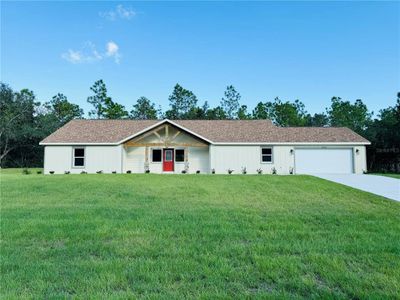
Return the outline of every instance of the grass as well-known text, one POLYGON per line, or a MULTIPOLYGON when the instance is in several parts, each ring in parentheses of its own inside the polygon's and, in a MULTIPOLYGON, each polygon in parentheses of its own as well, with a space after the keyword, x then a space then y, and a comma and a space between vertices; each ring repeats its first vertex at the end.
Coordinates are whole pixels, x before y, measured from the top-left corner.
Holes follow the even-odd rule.
POLYGON ((400 174, 396 173, 372 173, 372 175, 376 175, 389 177, 394 178, 400 179, 400 174))
POLYGON ((22 175, 20 170, 3 170, 1 176, 1 298, 184 298, 289 298, 296 299, 325 298, 338 299, 345 298, 394 299, 400 296, 400 203, 347 187, 309 176, 239 175, 155 175, 151 174, 53 175, 22 175))

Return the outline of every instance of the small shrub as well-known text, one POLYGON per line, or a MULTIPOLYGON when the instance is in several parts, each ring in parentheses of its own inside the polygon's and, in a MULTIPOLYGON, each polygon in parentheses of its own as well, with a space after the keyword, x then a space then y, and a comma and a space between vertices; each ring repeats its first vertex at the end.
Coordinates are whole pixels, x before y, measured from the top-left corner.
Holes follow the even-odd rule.
POLYGON ((87 172, 85 171, 81 171, 80 174, 87 174, 87 172))
POLYGON ((196 174, 200 174, 200 170, 198 170, 197 169, 196 174))
POLYGON ((24 168, 22 171, 22 174, 27 175, 31 174, 31 172, 28 168, 24 168))
POLYGON ((243 175, 247 174, 247 168, 246 167, 242 167, 242 174, 245 174, 243 175))
POLYGON ((64 174, 70 174, 70 171, 65 171, 64 174))
POLYGON ((211 171, 212 174, 215 174, 215 170, 214 167, 211 171))
POLYGON ((49 171, 50 174, 54 174, 56 172, 52 171, 49 171))
POLYGON ((112 174, 116 174, 117 172, 116 171, 112 171, 112 174))
POLYGON ((235 171, 233 169, 228 169, 228 174, 231 174, 235 171))
POLYGON ((272 174, 276 175, 277 173, 277 171, 275 167, 273 167, 272 170, 272 174))
POLYGON ((101 170, 95 172, 98 174, 102 174, 104 172, 101 170))
POLYGON ((149 174, 150 172, 149 168, 148 170, 147 168, 145 171, 146 174, 149 174))
POLYGON ((182 170, 181 172, 182 174, 186 174, 188 172, 186 170, 182 170))
POLYGON ((126 172, 127 174, 131 174, 132 173, 131 170, 127 170, 126 172))
POLYGON ((35 173, 39 174, 42 174, 42 171, 39 170, 35 173))
POLYGON ((256 170, 259 175, 261 175, 263 172, 264 171, 260 168, 256 170))

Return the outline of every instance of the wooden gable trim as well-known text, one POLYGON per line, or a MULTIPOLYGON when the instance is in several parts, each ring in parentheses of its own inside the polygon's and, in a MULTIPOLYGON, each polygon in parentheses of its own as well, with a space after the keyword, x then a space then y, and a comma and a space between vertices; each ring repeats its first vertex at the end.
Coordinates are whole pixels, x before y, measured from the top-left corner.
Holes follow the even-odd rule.
POLYGON ((190 133, 175 126, 173 127, 178 130, 171 138, 169 135, 169 127, 174 125, 165 124, 148 131, 137 137, 127 141, 123 144, 124 148, 129 147, 189 147, 208 147, 208 143, 202 140, 190 133), (197 141, 189 143, 177 143, 173 141, 180 135, 182 131, 183 131, 197 141), (148 143, 140 142, 145 138, 154 134, 158 138, 159 142, 148 143), (158 133, 164 129, 165 131, 165 136, 164 138, 158 133))

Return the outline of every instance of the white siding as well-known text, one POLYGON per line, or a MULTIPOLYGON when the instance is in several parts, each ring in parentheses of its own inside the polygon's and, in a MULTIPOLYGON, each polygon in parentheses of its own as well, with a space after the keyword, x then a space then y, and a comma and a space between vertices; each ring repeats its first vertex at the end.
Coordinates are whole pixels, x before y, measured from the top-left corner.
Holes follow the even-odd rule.
MULTIPOLYGON (((261 149, 263 146, 254 145, 210 145, 210 169, 214 168, 217 174, 227 174, 229 168, 234 170, 233 174, 237 174, 241 173, 243 167, 246 167, 248 174, 255 174, 257 169, 261 168, 264 174, 271 174, 274 167, 278 174, 289 174, 291 170, 294 170, 295 164, 295 148, 300 146, 298 145, 288 145, 282 146, 276 145, 264 146, 267 147, 272 147, 273 151, 273 159, 272 163, 261 163, 261 149)), ((343 148, 353 149, 354 163, 354 173, 361 174, 367 170, 366 163, 366 146, 340 146, 343 148), (356 151, 358 148, 358 154, 356 151)), ((321 146, 315 146, 307 145, 307 147, 316 148, 321 148, 321 146)), ((339 148, 339 146, 326 145, 325 147, 339 148)))
POLYGON ((258 169, 262 169, 264 174, 271 174, 274 167, 278 174, 289 174, 290 169, 294 167, 294 158, 290 151, 294 147, 288 146, 279 146, 267 145, 264 147, 272 147, 273 157, 271 163, 265 163, 261 162, 261 150, 262 146, 256 145, 237 145, 233 146, 213 145, 210 148, 211 163, 210 168, 215 170, 216 174, 227 174, 229 168, 234 170, 233 174, 239 174, 242 172, 242 168, 246 168, 248 174, 256 174, 258 169))
MULTIPOLYGON (((291 150, 299 146, 285 146, 273 145, 265 147, 272 147, 273 151, 273 159, 272 163, 261 163, 261 146, 257 145, 211 145, 208 147, 189 147, 188 159, 189 163, 189 173, 195 173, 198 169, 202 173, 209 173, 213 167, 218 174, 227 174, 227 169, 233 169, 235 174, 241 174, 242 167, 246 167, 248 174, 257 174, 257 169, 261 168, 264 174, 271 174, 274 167, 278 174, 289 174, 290 170, 294 167, 295 151, 291 154, 291 150)), ((73 173, 79 173, 83 170, 89 173, 94 173, 101 170, 105 173, 111 173, 112 171, 121 172, 125 172, 130 169, 133 173, 144 173, 145 151, 145 147, 129 147, 126 149, 120 146, 85 146, 86 152, 84 168, 72 168, 72 152, 73 146, 45 146, 44 172, 48 174, 51 170, 60 175, 66 171, 73 173)), ((361 175, 366 170, 366 151, 365 146, 349 146, 353 148, 354 162, 354 172, 361 175)), ((162 173, 162 163, 151 163, 151 148, 149 148, 149 165, 151 173, 162 173)), ((179 137, 179 142, 192 142, 193 138, 182 133, 179 137)), ((184 168, 184 163, 175 163, 175 173, 180 173, 184 168)), ((155 136, 150 136, 148 140, 154 140, 155 136)))
POLYGON ((364 146, 357 146, 355 147, 354 148, 354 170, 356 174, 362 174, 367 171, 367 164, 366 147, 364 146), (357 151, 358 149, 358 153, 357 151))
POLYGON ((189 147, 189 153, 188 157, 189 165, 189 173, 196 173, 199 169, 200 173, 208 173, 210 172, 209 161, 209 147, 189 147))
POLYGON ((56 175, 57 174, 62 174, 66 171, 72 171, 72 146, 45 146, 44 153, 44 173, 48 175, 50 171, 54 171, 56 175))
POLYGON ((121 146, 81 146, 85 148, 85 167, 73 167, 73 148, 76 146, 45 146, 44 171, 45 174, 49 174, 50 171, 54 171, 57 174, 62 174, 66 171, 70 171, 72 173, 79 173, 83 171, 90 173, 94 173, 98 171, 102 171, 105 173, 110 173, 114 171, 120 174, 122 167, 121 146))
MULTIPOLYGON (((145 153, 145 148, 143 147, 130 147, 123 149, 123 173, 125 173, 129 170, 133 173, 144 173, 145 153)), ((152 172, 156 171, 154 169, 156 166, 152 164, 150 167, 150 171, 152 172)))

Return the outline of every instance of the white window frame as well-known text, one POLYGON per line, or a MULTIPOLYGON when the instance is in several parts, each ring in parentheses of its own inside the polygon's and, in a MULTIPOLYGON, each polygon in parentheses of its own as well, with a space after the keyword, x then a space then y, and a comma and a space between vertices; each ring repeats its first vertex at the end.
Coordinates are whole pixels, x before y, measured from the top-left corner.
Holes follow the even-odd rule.
POLYGON ((72 148, 72 168, 80 169, 84 169, 86 165, 86 147, 81 146, 77 146, 72 148), (75 163, 75 158, 83 158, 83 166, 76 166, 75 163), (84 156, 75 156, 75 149, 83 149, 84 151, 84 156))
POLYGON ((264 146, 260 147, 260 159, 262 164, 273 164, 274 158, 274 150, 272 146, 264 146), (262 150, 264 149, 271 149, 271 154, 265 154, 263 155, 262 150), (271 156, 271 160, 270 162, 264 161, 263 160, 263 156, 267 156, 271 156))
POLYGON ((151 163, 158 164, 164 163, 163 162, 163 149, 161 148, 151 148, 151 163), (153 151, 156 150, 160 150, 161 152, 161 160, 159 161, 153 161, 153 151))
POLYGON ((175 155, 174 158, 174 162, 178 164, 182 164, 185 163, 185 154, 186 156, 185 150, 186 152, 185 148, 175 148, 174 151, 175 152, 174 155, 175 155), (184 160, 182 161, 176 161, 176 151, 179 150, 183 150, 184 152, 184 160))

